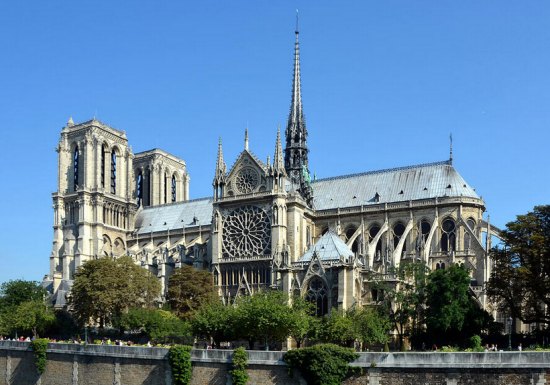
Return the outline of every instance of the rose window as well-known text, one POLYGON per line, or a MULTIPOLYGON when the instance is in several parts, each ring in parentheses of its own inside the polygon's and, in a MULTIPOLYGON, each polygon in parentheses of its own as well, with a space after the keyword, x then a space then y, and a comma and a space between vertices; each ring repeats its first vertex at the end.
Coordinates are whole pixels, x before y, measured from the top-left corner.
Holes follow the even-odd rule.
POLYGON ((237 175, 236 180, 236 186, 240 193, 251 193, 258 185, 259 179, 258 174, 253 168, 247 167, 240 170, 237 175))
POLYGON ((270 254, 271 238, 270 219, 267 212, 255 206, 244 206, 234 210, 223 219, 223 257, 243 257, 260 256, 270 254))

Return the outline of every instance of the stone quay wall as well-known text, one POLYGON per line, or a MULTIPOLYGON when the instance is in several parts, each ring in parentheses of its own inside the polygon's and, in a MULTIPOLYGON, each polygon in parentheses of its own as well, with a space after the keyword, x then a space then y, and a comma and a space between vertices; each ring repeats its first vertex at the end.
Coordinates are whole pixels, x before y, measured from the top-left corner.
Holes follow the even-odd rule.
MULTIPOLYGON (((46 371, 39 377, 34 365, 34 356, 27 342, 0 341, 0 385, 172 385, 171 372, 167 357, 169 349, 161 348, 135 347, 104 345, 87 345, 52 343, 48 345, 46 371)), ((550 384, 550 352, 516 352, 458 353, 424 352, 382 353, 364 353, 352 364, 362 368, 362 373, 345 381, 344 385, 536 385, 550 384)), ((249 351, 249 385, 305 385, 306 383, 297 372, 291 377, 282 359, 284 352, 249 351)), ((191 352, 193 368, 191 385, 231 385, 229 372, 232 354, 232 350, 208 350, 196 349, 191 352)))

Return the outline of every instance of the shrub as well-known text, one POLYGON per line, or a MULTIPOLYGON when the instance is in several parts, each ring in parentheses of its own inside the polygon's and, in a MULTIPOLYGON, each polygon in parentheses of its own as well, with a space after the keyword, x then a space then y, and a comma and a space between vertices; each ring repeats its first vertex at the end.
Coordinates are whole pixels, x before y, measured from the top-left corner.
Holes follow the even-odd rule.
POLYGON ((231 370, 232 382, 235 385, 245 385, 248 381, 249 376, 246 370, 248 361, 248 355, 246 351, 243 347, 238 347, 240 348, 235 349, 233 356, 233 369, 231 370))
POLYGON ((480 336, 478 335, 472 335, 474 336, 470 337, 470 347, 472 350, 473 351, 480 352, 484 350, 481 344, 482 342, 482 340, 480 336))
POLYGON ((36 368, 39 374, 42 374, 45 370, 47 357, 46 356, 46 352, 48 343, 48 339, 35 339, 29 344, 34 353, 34 360, 36 368))
POLYGON ((291 370, 298 368, 302 374, 307 383, 313 385, 339 385, 343 379, 350 374, 350 368, 349 364, 360 356, 349 348, 345 348, 332 344, 320 344, 312 347, 302 348, 289 351, 284 355, 284 360, 289 366, 291 370))
POLYGON ((192 367, 191 364, 191 356, 190 352, 192 348, 189 346, 179 345, 175 345, 170 348, 169 353, 169 361, 171 368, 172 372, 173 382, 176 385, 186 385, 190 384, 192 367))

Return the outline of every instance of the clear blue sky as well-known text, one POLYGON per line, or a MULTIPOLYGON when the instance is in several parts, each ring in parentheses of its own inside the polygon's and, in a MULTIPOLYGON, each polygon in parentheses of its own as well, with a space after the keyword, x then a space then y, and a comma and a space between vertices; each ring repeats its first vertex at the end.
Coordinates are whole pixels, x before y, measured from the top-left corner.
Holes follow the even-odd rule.
POLYGON ((61 129, 71 115, 77 123, 94 117, 126 132, 135 153, 157 146, 186 160, 191 177, 191 198, 210 195, 218 138, 222 136, 226 161, 230 166, 243 146, 243 131, 248 124, 251 150, 262 159, 273 153, 277 125, 285 126, 290 100, 295 16, 296 7, 300 12, 303 101, 309 130, 310 168, 317 178, 448 159, 449 133, 453 133, 455 167, 485 200, 493 224, 501 226, 538 204, 550 204, 550 1, 451 1, 225 1, 7 1, 0 2, 0 91, 1 163, 0 282, 17 278, 40 280, 49 270, 53 214, 51 194, 56 188, 56 147, 61 129))

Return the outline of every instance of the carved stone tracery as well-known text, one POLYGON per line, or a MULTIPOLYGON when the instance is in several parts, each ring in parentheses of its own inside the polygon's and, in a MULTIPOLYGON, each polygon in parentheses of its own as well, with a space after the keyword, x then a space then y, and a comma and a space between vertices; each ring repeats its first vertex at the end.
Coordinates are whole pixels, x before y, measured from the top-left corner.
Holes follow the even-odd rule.
POLYGON ((227 258, 250 257, 268 255, 271 251, 271 226, 269 213, 259 207, 247 205, 242 207, 237 208, 226 215, 223 220, 223 257, 227 258))

